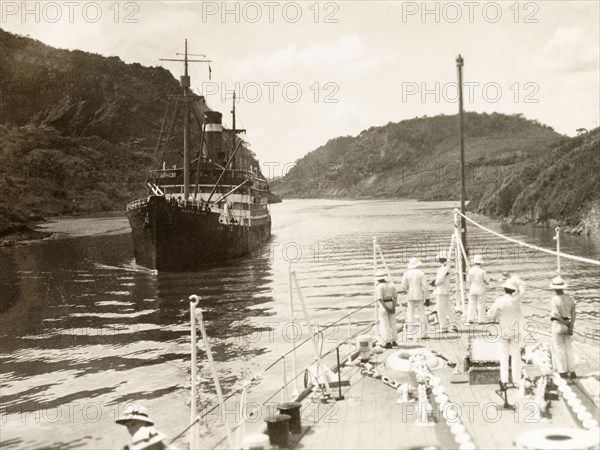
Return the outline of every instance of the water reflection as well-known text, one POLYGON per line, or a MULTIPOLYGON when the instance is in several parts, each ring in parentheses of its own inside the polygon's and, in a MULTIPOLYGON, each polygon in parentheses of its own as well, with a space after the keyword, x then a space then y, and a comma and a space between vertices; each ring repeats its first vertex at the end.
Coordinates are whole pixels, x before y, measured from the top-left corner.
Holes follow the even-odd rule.
MULTIPOLYGON (((399 280, 409 257, 420 256, 429 275, 437 269, 433 257, 438 250, 447 246, 452 232, 452 203, 433 204, 401 201, 341 201, 307 200, 284 202, 273 207, 273 240, 252 257, 231 262, 228 266, 187 273, 158 273, 135 266, 130 235, 109 232, 124 229, 124 218, 110 218, 100 224, 109 234, 52 240, 31 245, 0 250, 0 373, 2 432, 0 445, 5 448, 65 447, 119 448, 128 437, 116 430, 113 421, 128 400, 143 401, 162 428, 175 434, 190 416, 186 406, 189 384, 189 294, 199 294, 208 332, 226 393, 248 373, 255 373, 278 358, 289 345, 284 332, 289 315, 287 266, 293 260, 313 322, 323 325, 372 300, 372 237, 377 235, 395 280, 399 280)), ((528 317, 546 325, 549 296, 547 285, 555 266, 554 257, 537 252, 526 252, 470 227, 469 240, 473 252, 485 252, 488 271, 495 280, 505 269, 519 274, 530 286, 526 300, 528 317)), ((578 326, 591 339, 599 340, 598 319, 599 284, 597 268, 566 261, 562 264, 564 276, 572 281, 573 292, 579 303, 578 326)), ((484 225, 526 241, 553 248, 552 231, 513 227, 480 217, 484 225)), ((599 249, 591 240, 563 237, 563 251, 598 259, 599 249)), ((200 353, 201 406, 214 402, 214 389, 202 347, 200 353)), ((329 339, 344 339, 345 331, 333 329, 329 339)), ((367 324, 372 312, 367 311, 357 319, 367 324)), ((500 287, 494 283, 489 301, 500 287)))

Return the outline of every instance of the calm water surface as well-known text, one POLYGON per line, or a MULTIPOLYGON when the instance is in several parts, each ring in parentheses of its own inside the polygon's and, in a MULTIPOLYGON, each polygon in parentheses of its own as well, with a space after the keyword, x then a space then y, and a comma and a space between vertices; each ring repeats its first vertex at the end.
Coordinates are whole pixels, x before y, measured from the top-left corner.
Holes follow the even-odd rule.
MULTIPOLYGON (((173 437, 183 429, 189 417, 189 304, 186 299, 191 293, 200 295, 212 348, 226 393, 238 387, 241 382, 281 356, 290 347, 286 325, 289 319, 288 264, 293 260, 313 322, 323 325, 372 300, 372 237, 377 235, 395 279, 400 277, 408 258, 417 254, 424 262, 424 270, 431 276, 437 267, 433 260, 436 251, 448 245, 452 229, 452 202, 292 200, 273 206, 273 238, 263 251, 225 266, 194 273, 160 274, 135 266, 127 221, 121 217, 64 220, 49 227, 69 231, 59 238, 17 247, 0 249, 0 404, 1 424, 0 448, 120 448, 129 440, 125 429, 112 423, 128 401, 139 401, 148 407, 159 428, 173 437)), ((555 257, 530 250, 525 251, 471 228, 468 234, 472 253, 484 253, 493 279, 507 269, 519 274, 530 286, 526 300, 528 317, 547 329, 548 282, 555 269, 555 257)), ((563 272, 579 302, 581 339, 599 340, 599 268, 563 260, 563 272)), ((493 229, 547 248, 554 248, 552 231, 509 226, 481 217, 479 221, 493 229)), ((586 238, 563 236, 562 249, 567 252, 599 260, 600 250, 595 242, 586 238)), ((204 352, 199 355, 201 389, 200 400, 204 411, 216 398, 204 352)), ((345 327, 329 329, 327 338, 331 343, 346 336, 345 327)), ((368 324, 373 312, 366 310, 359 314, 356 326, 368 324)), ((273 375, 265 374, 267 384, 280 385, 280 369, 273 375)), ((264 395, 269 388, 256 387, 254 395, 264 395)), ((205 443, 213 439, 208 422, 205 443)))

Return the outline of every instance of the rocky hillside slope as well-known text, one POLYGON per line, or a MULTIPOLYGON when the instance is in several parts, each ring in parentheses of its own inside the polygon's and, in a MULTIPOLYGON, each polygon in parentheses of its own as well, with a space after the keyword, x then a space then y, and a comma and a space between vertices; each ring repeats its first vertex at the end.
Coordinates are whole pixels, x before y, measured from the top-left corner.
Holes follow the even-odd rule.
MULTIPOLYGON (((562 225, 577 233, 597 232, 600 224, 600 128, 570 139, 557 133, 549 127, 516 115, 466 113, 465 119, 466 193, 471 210, 520 223, 533 223, 544 226, 562 225)), ((365 130, 355 137, 348 136, 336 138, 302 158, 286 176, 274 184, 275 192, 285 198, 378 198, 401 197, 425 200, 441 200, 458 199, 460 194, 460 160, 457 116, 440 116, 407 120, 365 130)))
MULTIPOLYGON (((442 116, 417 118, 368 129, 353 137, 347 136, 334 139, 299 160, 296 165, 275 187, 275 192, 284 197, 405 197, 426 200, 459 198, 460 189, 460 159, 457 116, 442 116)), ((545 153, 548 146, 565 139, 550 128, 516 115, 466 113, 465 118, 467 181, 469 198, 518 168, 527 166, 531 160, 545 153)))
POLYGON ((561 145, 551 148, 537 159, 489 185, 470 206, 479 212, 508 218, 514 222, 554 226, 555 225, 567 226, 577 233, 599 233, 600 223, 600 128, 568 140, 561 145))
MULTIPOLYGON (((144 194, 147 170, 155 165, 154 150, 170 96, 177 93, 179 84, 167 69, 123 63, 119 58, 53 48, 33 39, 8 33, 0 29, 0 193, 0 237, 18 233, 28 234, 31 222, 49 216, 124 209, 126 202, 144 194)), ((171 147, 176 150, 181 137, 180 132, 174 136, 171 147)), ((252 161, 253 154, 245 148, 246 158, 252 161)))

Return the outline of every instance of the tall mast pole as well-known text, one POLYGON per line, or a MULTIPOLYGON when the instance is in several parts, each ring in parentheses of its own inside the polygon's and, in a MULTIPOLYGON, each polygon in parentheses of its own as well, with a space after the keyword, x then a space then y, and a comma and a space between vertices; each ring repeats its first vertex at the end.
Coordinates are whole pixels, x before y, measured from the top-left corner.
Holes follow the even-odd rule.
POLYGON ((184 186, 184 198, 186 202, 189 198, 190 182, 190 163, 189 140, 189 106, 186 98, 188 95, 188 90, 190 86, 190 80, 188 72, 188 44, 186 38, 185 43, 184 70, 184 76, 181 81, 182 89, 183 87, 184 107, 183 125, 184 125, 183 147, 184 158, 183 162, 184 168, 184 178, 183 182, 184 186))
MULTIPOLYGON (((232 115, 232 119, 233 129, 235 132, 236 128, 236 112, 235 110, 236 92, 234 89, 233 94, 233 100, 232 115)), ((234 149, 235 147, 235 141, 234 143, 234 149)))
MULTIPOLYGON (((184 75, 180 77, 180 83, 183 93, 179 100, 183 105, 183 126, 184 130, 183 141, 183 151, 184 155, 183 166, 184 178, 183 182, 184 188, 184 199, 187 201, 190 195, 190 152, 189 148, 190 142, 190 102, 194 101, 194 96, 190 90, 191 83, 188 68, 190 62, 203 62, 210 63, 212 60, 190 60, 188 56, 196 56, 207 57, 204 55, 190 55, 188 52, 188 42, 185 38, 185 46, 184 59, 171 59, 161 58, 160 61, 171 61, 184 62, 184 75)), ((177 53, 178 57, 182 54, 177 53)))
MULTIPOLYGON (((235 150, 236 146, 236 115, 235 106, 236 96, 236 92, 234 89, 233 94, 233 104, 231 114, 232 112, 232 126, 233 130, 232 135, 232 147, 233 151, 235 150)), ((236 166, 238 165, 236 164, 232 164, 232 166, 236 166)), ((232 168, 233 171, 233 167, 232 168)))
MULTIPOLYGON (((464 121, 463 98, 463 83, 462 68, 464 64, 463 57, 459 54, 456 60, 458 80, 459 106, 459 131, 460 151, 461 173, 461 214, 464 214, 461 217, 461 239, 464 250, 465 248, 465 254, 467 251, 467 238, 466 221, 464 217, 465 211, 465 163, 464 140, 464 121)), ((466 267, 463 256, 463 268, 466 267)))
MULTIPOLYGON (((235 89, 234 91, 233 89, 232 94, 233 103, 231 112, 232 114, 232 147, 235 152, 237 145, 236 136, 238 133, 242 133, 246 131, 245 129, 237 129, 236 124, 236 100, 237 98, 235 89)), ((244 170, 244 156, 242 152, 240 152, 238 157, 236 158, 235 169, 240 170, 244 170)), ((231 166, 232 170, 234 169, 233 164, 231 166)))

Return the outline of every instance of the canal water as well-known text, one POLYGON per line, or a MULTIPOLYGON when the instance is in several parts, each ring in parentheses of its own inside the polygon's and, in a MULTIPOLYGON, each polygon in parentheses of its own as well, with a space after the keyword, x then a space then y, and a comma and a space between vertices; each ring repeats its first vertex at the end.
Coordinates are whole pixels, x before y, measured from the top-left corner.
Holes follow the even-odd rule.
MULTIPOLYGON (((129 441, 126 430, 113 422, 129 401, 145 404, 159 429, 174 437, 185 427, 189 417, 189 294, 198 294, 225 396, 279 357, 294 343, 310 335, 307 325, 290 331, 288 269, 292 262, 314 326, 323 326, 373 300, 373 236, 377 236, 395 281, 399 280, 410 256, 419 256, 429 277, 435 273, 434 253, 448 245, 453 228, 452 202, 305 200, 291 200, 272 206, 273 236, 260 252, 222 267, 191 273, 158 273, 135 266, 128 223, 124 217, 68 219, 44 225, 47 230, 59 232, 55 238, 0 250, 0 448, 120 448, 129 441)), ((556 267, 555 258, 535 250, 525 250, 470 227, 469 236, 471 254, 482 253, 487 261, 486 268, 495 281, 504 269, 520 275, 529 286, 526 298, 526 316, 545 330, 548 326, 549 282, 556 267)), ((599 268, 563 259, 563 272, 578 302, 578 339, 599 341, 599 268)), ((547 248, 554 248, 553 231, 511 226, 482 217, 476 219, 499 232, 547 248)), ((202 412, 215 402, 216 396, 204 350, 200 345, 199 361, 200 403, 202 412)), ((562 251, 599 260, 600 249, 595 241, 582 237, 562 236, 562 251)), ((323 337, 331 344, 343 340, 347 333, 344 323, 328 328, 323 337)), ((356 315, 351 332, 370 322, 373 311, 365 309, 356 315)), ((281 368, 263 376, 274 386, 280 386, 281 368)), ((207 442, 212 439, 210 421, 202 426, 207 442)), ((265 394, 269 389, 256 387, 255 393, 265 394)), ((489 301, 499 290, 495 283, 489 301)), ((184 447, 184 439, 174 444, 184 447)))

